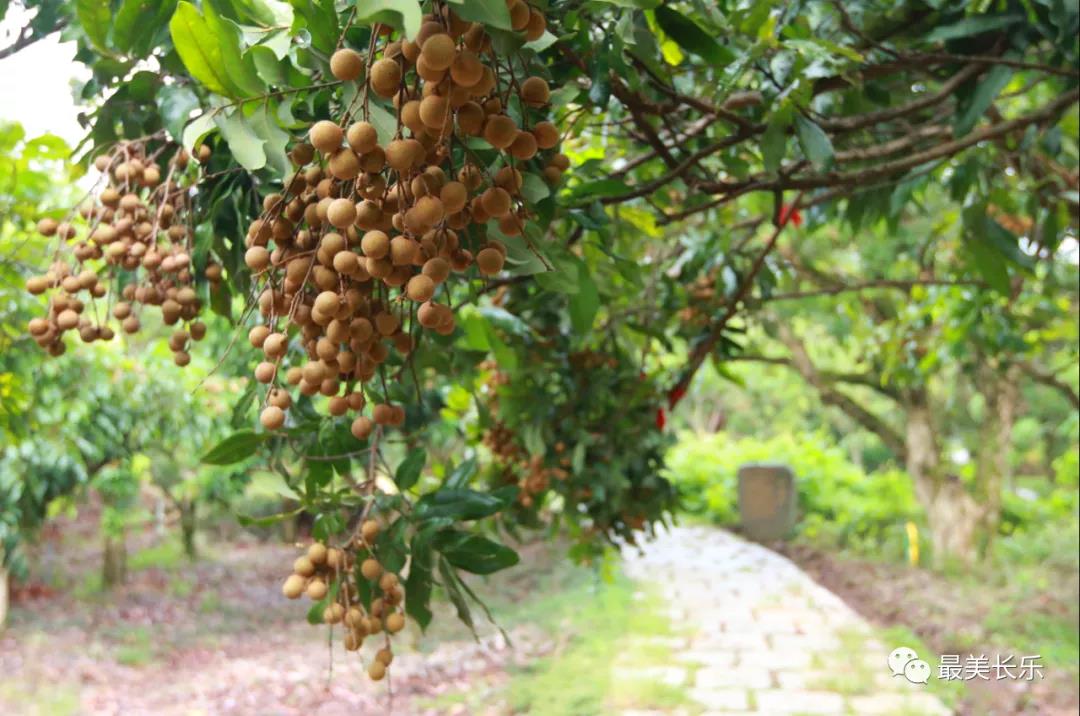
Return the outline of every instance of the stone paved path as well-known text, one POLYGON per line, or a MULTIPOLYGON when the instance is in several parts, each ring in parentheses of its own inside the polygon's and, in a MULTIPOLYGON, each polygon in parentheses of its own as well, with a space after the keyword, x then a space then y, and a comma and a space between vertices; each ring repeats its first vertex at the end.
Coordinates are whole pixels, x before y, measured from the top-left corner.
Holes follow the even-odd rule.
MULTIPOLYGON (((675 664, 618 674, 620 679, 637 678, 685 688, 701 709, 684 711, 688 714, 832 714, 930 716, 952 713, 922 685, 910 684, 903 676, 892 677, 885 658, 895 646, 879 641, 871 627, 838 597, 815 582, 786 558, 723 530, 700 527, 678 527, 646 546, 645 554, 626 553, 626 570, 641 586, 641 599, 650 593, 661 597, 678 632, 686 634, 663 644, 675 654, 675 664)), ((641 712, 624 712, 624 716, 640 716, 641 712)))

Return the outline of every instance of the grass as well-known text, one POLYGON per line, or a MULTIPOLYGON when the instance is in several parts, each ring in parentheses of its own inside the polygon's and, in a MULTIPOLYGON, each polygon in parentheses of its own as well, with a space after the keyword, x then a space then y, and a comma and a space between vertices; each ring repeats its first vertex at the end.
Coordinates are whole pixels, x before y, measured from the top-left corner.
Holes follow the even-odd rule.
POLYGON ((142 626, 136 626, 125 630, 121 643, 116 649, 114 656, 117 662, 126 666, 144 666, 153 661, 156 655, 152 633, 148 627, 142 626))
POLYGON ((130 556, 128 560, 128 568, 132 571, 154 568, 170 571, 175 570, 189 563, 180 540, 171 536, 159 543, 141 550, 130 556))
POLYGON ((20 704, 19 716, 74 716, 83 712, 77 687, 60 683, 51 683, 48 689, 33 689, 15 680, 7 682, 0 682, 0 702, 20 704))

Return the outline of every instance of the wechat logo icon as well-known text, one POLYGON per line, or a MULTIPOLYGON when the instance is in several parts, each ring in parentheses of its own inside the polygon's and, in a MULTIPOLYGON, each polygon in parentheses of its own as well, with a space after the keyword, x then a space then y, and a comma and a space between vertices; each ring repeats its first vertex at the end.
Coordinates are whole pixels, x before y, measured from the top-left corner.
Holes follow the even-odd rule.
POLYGON ((930 676, 930 665, 925 660, 919 659, 917 654, 913 649, 906 647, 898 647, 889 654, 887 662, 893 676, 904 676, 909 682, 919 684, 926 684, 930 676))

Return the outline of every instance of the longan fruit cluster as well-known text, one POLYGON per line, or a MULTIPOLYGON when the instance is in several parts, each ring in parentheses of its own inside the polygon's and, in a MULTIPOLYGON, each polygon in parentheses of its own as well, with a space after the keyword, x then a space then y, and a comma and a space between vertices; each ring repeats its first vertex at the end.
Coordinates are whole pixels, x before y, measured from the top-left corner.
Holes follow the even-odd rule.
POLYGON ((374 544, 380 529, 377 520, 369 519, 362 522, 357 534, 346 549, 331 547, 316 541, 293 564, 293 572, 282 585, 282 594, 289 599, 297 599, 305 595, 314 602, 325 600, 335 583, 337 588, 334 598, 324 608, 322 618, 324 623, 333 626, 340 625, 344 631, 343 642, 347 651, 360 651, 365 639, 383 635, 383 642, 367 669, 370 678, 377 681, 383 679, 393 659, 390 636, 401 631, 406 624, 402 608, 404 595, 398 575, 385 569, 374 555, 374 544), (358 580, 368 581, 371 598, 367 604, 359 597, 363 593, 358 587, 358 580))
MULTIPOLYGON (((428 14, 415 38, 398 37, 386 26, 376 25, 369 57, 346 46, 330 57, 330 71, 340 81, 364 80, 360 95, 338 121, 318 120, 289 154, 298 171, 286 178, 282 192, 265 197, 262 214, 247 230, 245 261, 260 284, 259 308, 264 322, 250 330, 250 343, 265 355, 255 370, 255 379, 269 386, 260 421, 268 430, 282 428, 293 400, 289 385, 304 395, 326 397, 325 411, 334 416, 351 415, 353 436, 363 441, 379 426, 400 426, 406 418, 403 406, 380 402, 365 416, 365 386, 394 354, 406 359, 417 347, 424 330, 449 336, 457 326, 448 299, 447 281, 456 275, 468 280, 493 276, 504 270, 508 247, 487 235, 490 221, 506 236, 522 236, 529 214, 521 193, 528 168, 554 182, 560 177, 547 168, 569 166, 566 156, 553 154, 561 135, 549 121, 532 122, 529 116, 547 106, 552 91, 540 76, 514 77, 512 61, 500 62, 482 25, 463 21, 445 6, 436 14, 428 14), (397 114, 397 131, 383 138, 368 118, 369 102, 385 103, 397 114), (478 142, 497 151, 500 160, 489 166, 469 147, 478 142)), ((547 29, 543 14, 520 0, 507 3, 516 30, 533 40, 547 29)))
MULTIPOLYGON (((36 228, 43 236, 57 238, 56 254, 46 273, 26 280, 28 293, 49 296, 47 316, 30 319, 27 329, 36 342, 54 356, 65 353, 64 333, 75 330, 83 342, 112 339, 117 331, 109 325, 110 315, 124 333, 133 334, 141 329, 143 306, 157 306, 166 325, 181 325, 168 340, 177 365, 184 366, 190 361, 188 345, 205 337, 206 325, 196 319, 202 307, 195 289, 191 263, 190 194, 193 172, 187 171, 191 158, 182 150, 177 150, 167 162, 158 163, 163 148, 152 152, 146 142, 121 142, 109 153, 98 156, 93 164, 100 173, 102 187, 65 222, 42 217, 36 228)), ((205 161, 209 152, 204 147, 201 158, 205 161)))

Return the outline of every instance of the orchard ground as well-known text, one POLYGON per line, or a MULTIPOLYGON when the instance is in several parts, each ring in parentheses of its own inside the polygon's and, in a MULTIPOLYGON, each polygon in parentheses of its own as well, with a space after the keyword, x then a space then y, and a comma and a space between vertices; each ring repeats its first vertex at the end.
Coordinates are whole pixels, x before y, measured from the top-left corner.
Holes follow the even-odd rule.
POLYGON ((849 602, 850 606, 780 554, 707 526, 678 527, 639 552, 586 569, 565 560, 565 544, 525 546, 521 566, 475 584, 505 635, 476 613, 477 641, 445 606, 426 636, 410 631, 396 658, 389 687, 363 679, 359 662, 303 619, 307 603, 283 600, 278 589, 297 550, 273 536, 264 541, 245 534, 201 534, 201 559, 190 564, 172 530, 163 535, 151 526, 130 536, 128 584, 108 594, 100 589, 98 540, 93 512, 85 509, 77 520, 60 520, 36 549, 32 580, 17 587, 9 627, 0 640, 0 712, 20 714, 217 713, 347 714, 387 708, 401 714, 546 714, 883 713, 892 714, 989 713, 987 703, 996 703, 997 713, 1074 713, 1076 672, 1051 664, 1044 682, 968 689, 956 682, 915 687, 890 677, 884 658, 900 641, 929 656, 954 643, 943 635, 965 629, 958 610, 928 608, 952 589, 946 579, 894 579, 905 600, 939 616, 926 642, 901 622, 912 617, 881 591, 868 597, 883 575, 864 564, 845 571, 846 561, 797 546, 783 548, 849 602))

